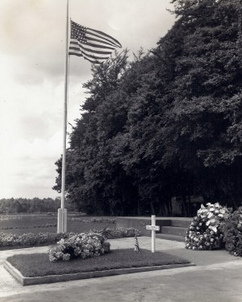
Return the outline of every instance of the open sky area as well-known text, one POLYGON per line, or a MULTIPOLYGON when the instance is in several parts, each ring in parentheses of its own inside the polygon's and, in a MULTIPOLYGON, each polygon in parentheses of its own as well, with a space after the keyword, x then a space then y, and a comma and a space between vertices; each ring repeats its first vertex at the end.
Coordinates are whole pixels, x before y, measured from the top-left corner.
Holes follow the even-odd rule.
MULTIPOLYGON (((57 175, 55 163, 60 157, 62 153, 63 129, 64 75, 66 44, 66 0, 0 0, 0 105, 0 136, 1 140, 0 157, 0 199, 15 197, 32 198, 59 197, 58 193, 52 189, 57 175)), ((170 0, 70 0, 70 16, 73 21, 85 26, 100 30, 116 38, 122 45, 124 49, 129 49, 131 55, 138 52, 141 47, 146 51, 156 47, 156 43, 173 25, 175 18, 167 9, 173 9, 170 0)), ((81 58, 71 56, 70 62, 68 120, 70 124, 75 125, 75 119, 80 118, 80 106, 85 101, 86 95, 82 85, 91 78, 91 66, 89 62, 81 58)))

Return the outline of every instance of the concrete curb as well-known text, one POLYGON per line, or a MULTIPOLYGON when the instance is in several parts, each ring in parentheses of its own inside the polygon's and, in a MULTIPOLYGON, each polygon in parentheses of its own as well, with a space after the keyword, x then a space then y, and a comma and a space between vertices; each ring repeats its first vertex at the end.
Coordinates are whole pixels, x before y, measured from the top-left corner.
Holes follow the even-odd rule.
POLYGON ((152 271, 170 269, 187 267, 192 266, 197 266, 193 263, 177 264, 173 264, 157 266, 139 267, 128 268, 114 269, 100 271, 90 272, 75 273, 71 274, 56 275, 52 275, 40 277, 25 277, 13 266, 5 259, 4 267, 18 282, 24 286, 29 285, 33 285, 69 281, 85 279, 103 277, 119 275, 136 273, 152 271))

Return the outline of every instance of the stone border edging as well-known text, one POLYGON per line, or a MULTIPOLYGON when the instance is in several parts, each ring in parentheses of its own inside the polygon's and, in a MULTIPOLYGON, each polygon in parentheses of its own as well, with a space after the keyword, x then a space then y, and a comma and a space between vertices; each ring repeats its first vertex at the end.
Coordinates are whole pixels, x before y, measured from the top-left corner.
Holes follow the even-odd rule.
POLYGON ((27 285, 33 285, 51 283, 69 281, 101 277, 112 276, 126 274, 144 272, 159 270, 168 269, 187 267, 192 266, 197 266, 193 263, 179 264, 173 264, 157 266, 139 267, 127 268, 113 269, 100 271, 88 272, 84 272, 68 274, 58 275, 53 275, 38 277, 25 277, 13 266, 5 259, 4 267, 18 282, 24 286, 27 285))

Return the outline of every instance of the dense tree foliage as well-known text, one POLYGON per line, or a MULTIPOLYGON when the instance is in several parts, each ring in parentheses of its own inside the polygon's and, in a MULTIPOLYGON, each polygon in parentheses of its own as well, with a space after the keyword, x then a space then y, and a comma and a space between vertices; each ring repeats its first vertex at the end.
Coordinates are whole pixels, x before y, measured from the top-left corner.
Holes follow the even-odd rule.
MULTIPOLYGON (((84 112, 72 132, 70 138, 70 147, 67 153, 67 164, 66 187, 69 200, 78 205, 79 209, 88 213, 124 215, 133 215, 151 213, 171 215, 171 196, 179 196, 184 206, 184 214, 189 216, 189 211, 186 207, 186 202, 192 195, 200 195, 208 202, 219 202, 235 208, 241 204, 242 188, 242 109, 242 76, 242 43, 241 25, 242 7, 239 0, 232 1, 220 0, 173 0, 177 21, 167 35, 159 40, 156 48, 146 54, 141 51, 132 62, 128 61, 128 51, 118 54, 100 66, 92 68, 93 78, 84 85, 90 95, 83 106, 84 112)), ((61 158, 57 163, 59 176, 56 181, 55 189, 60 190, 61 158)))

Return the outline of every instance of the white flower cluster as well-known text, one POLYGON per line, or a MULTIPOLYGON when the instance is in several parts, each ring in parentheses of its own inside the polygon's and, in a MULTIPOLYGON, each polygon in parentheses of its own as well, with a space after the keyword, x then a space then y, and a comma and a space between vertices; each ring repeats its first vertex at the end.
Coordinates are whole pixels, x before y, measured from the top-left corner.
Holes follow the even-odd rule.
POLYGON ((84 259, 89 257, 93 257, 102 255, 102 254, 110 252, 110 242, 105 242, 105 238, 102 235, 94 233, 80 233, 82 234, 75 235, 67 239, 62 239, 58 242, 56 246, 49 248, 49 261, 54 262, 62 260, 66 261, 75 258, 80 258, 84 259))
POLYGON ((222 229, 224 224, 230 213, 227 207, 223 207, 218 203, 212 204, 207 202, 206 207, 203 204, 200 209, 197 211, 197 215, 193 219, 186 233, 185 240, 185 246, 187 249, 200 250, 207 250, 218 249, 222 247, 223 241, 223 231, 222 229))

